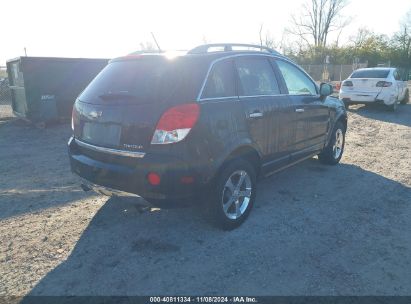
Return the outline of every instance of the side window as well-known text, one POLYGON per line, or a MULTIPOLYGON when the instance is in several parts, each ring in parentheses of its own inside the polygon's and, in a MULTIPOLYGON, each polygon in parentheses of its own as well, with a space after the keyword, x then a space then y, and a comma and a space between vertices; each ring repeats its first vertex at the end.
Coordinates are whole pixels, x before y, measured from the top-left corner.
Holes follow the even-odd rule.
POLYGON ((291 64, 281 60, 277 60, 276 62, 284 78, 287 87, 290 95, 317 95, 317 90, 315 84, 311 80, 311 79, 304 74, 300 69, 291 64))
POLYGON ((269 61, 265 58, 241 57, 236 59, 236 66, 241 87, 240 96, 272 95, 280 94, 280 92, 276 78, 272 67, 269 61))
POLYGON ((214 65, 210 74, 209 75, 201 98, 212 98, 227 97, 236 96, 234 73, 233 60, 223 60, 225 61, 218 62, 214 65))

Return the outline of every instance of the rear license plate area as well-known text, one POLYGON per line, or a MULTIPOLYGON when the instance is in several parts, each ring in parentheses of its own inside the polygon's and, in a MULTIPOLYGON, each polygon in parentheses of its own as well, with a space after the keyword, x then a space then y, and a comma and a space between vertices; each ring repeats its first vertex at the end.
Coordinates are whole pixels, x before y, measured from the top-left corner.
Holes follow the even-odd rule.
POLYGON ((116 124, 107 124, 99 123, 85 122, 83 126, 82 135, 82 140, 89 143, 95 144, 101 146, 118 146, 120 142, 121 134, 121 126, 116 124))

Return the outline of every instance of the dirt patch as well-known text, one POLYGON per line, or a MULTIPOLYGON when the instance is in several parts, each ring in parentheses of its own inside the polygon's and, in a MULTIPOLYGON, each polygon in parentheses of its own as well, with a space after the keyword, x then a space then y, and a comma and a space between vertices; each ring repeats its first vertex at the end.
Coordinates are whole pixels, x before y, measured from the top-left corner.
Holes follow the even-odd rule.
POLYGON ((377 107, 356 106, 350 109, 346 150, 340 165, 332 167, 323 166, 314 158, 260 182, 255 208, 246 223, 234 232, 223 232, 211 227, 194 208, 141 211, 135 201, 114 199, 82 192, 70 172, 65 144, 71 132, 68 124, 39 130, 18 121, 8 121, 0 126, 0 295, 138 295, 171 294, 334 295, 411 295, 411 229, 411 105, 400 106, 396 114, 377 107))

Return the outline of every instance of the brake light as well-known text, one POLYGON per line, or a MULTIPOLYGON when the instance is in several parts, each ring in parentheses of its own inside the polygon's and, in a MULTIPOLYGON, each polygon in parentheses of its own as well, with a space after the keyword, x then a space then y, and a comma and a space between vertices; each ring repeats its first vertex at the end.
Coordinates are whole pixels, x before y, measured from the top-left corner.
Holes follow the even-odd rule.
POLYGON ((342 86, 353 87, 353 85, 352 81, 344 81, 342 84, 342 86))
POLYGON ((164 112, 157 124, 156 129, 153 135, 152 139, 151 144, 166 144, 175 143, 180 141, 184 139, 195 125, 198 119, 200 112, 200 106, 196 103, 190 103, 186 104, 180 105, 171 108, 164 112))
POLYGON ((378 81, 376 85, 376 87, 390 87, 392 84, 392 82, 382 81, 378 81))

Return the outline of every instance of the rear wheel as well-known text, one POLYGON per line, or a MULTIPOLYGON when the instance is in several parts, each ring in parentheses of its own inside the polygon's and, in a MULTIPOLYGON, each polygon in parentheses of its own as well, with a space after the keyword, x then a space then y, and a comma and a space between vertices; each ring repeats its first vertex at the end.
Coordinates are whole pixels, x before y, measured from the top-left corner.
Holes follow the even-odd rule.
POLYGON ((401 101, 401 104, 404 105, 408 103, 409 101, 409 90, 407 90, 404 97, 401 101))
POLYGON ((232 161, 225 165, 216 178, 211 193, 211 197, 205 203, 211 221, 219 227, 225 230, 231 230, 242 224, 248 216, 253 206, 256 194, 256 175, 254 167, 248 162, 240 158, 232 161))
POLYGON ((340 160, 342 156, 344 150, 345 142, 345 128, 342 122, 338 121, 335 126, 329 143, 318 156, 319 160, 324 164, 333 165, 337 164, 340 160))

